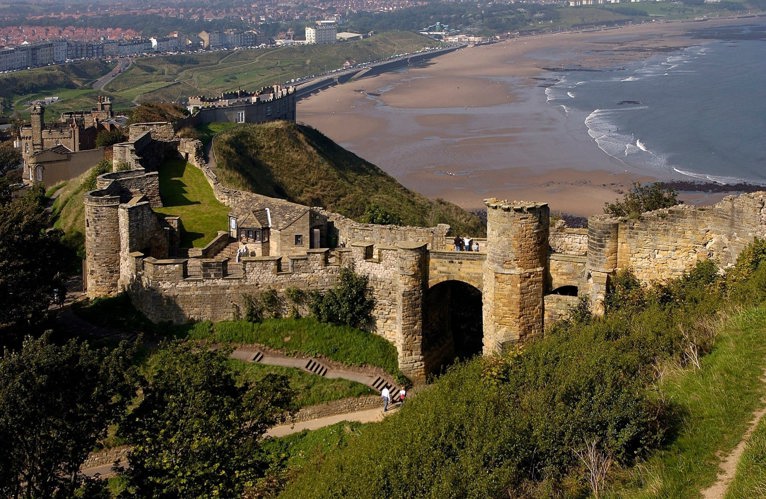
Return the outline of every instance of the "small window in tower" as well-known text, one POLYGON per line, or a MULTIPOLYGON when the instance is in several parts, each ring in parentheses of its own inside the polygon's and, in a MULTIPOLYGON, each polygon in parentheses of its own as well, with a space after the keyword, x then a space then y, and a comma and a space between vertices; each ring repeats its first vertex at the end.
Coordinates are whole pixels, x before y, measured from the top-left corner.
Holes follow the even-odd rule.
POLYGON ((303 236, 299 234, 300 235, 295 235, 295 246, 302 246, 303 244, 303 236))

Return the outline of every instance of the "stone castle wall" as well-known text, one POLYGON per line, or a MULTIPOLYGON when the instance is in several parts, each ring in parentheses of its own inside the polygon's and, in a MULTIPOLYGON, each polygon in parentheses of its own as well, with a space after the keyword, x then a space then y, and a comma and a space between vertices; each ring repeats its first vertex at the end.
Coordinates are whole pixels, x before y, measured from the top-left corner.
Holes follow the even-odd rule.
POLYGON ((131 196, 145 196, 152 207, 161 207, 162 204, 159 187, 159 176, 157 172, 147 172, 141 169, 107 173, 99 176, 96 181, 97 189, 104 189, 114 183, 124 192, 129 192, 131 196))
POLYGON ((573 228, 567 227, 563 221, 559 220, 550 229, 549 242, 551 251, 554 253, 583 256, 587 255, 588 245, 588 232, 586 228, 573 228))
POLYGON ((175 131, 172 124, 167 122, 150 122, 148 123, 141 123, 131 124, 128 129, 128 141, 133 142, 140 138, 143 135, 148 132, 150 133, 152 139, 158 141, 171 141, 175 139, 175 131))
POLYGON ((766 237, 766 193, 761 192, 728 197, 711 207, 678 206, 645 214, 640 220, 621 221, 618 230, 618 245, 617 264, 619 268, 630 268, 643 282, 660 281, 679 277, 701 260, 712 259, 723 267, 732 265, 741 251, 756 237, 766 237))

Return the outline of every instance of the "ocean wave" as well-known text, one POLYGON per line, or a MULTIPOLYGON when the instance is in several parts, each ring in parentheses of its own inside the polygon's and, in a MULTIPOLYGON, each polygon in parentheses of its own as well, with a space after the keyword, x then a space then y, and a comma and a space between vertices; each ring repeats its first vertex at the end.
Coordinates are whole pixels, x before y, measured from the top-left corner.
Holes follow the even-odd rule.
POLYGON ((695 179, 724 185, 728 184, 751 183, 751 180, 744 178, 728 176, 715 175, 693 172, 676 167, 672 167, 672 170, 677 173, 695 179))
POLYGON ((623 82, 629 82, 638 81, 641 79, 638 77, 634 76, 630 76, 619 80, 623 82))
POLYGON ((567 96, 572 99, 574 99, 575 98, 575 94, 572 92, 567 92, 567 96))
POLYGON ((610 109, 596 109, 586 118, 584 123, 588 129, 589 136, 594 140, 601 151, 629 166, 642 169, 646 167, 654 169, 666 170, 666 158, 648 149, 648 147, 629 130, 621 130, 616 124, 623 113, 647 108, 647 106, 635 106, 630 108, 610 109))
POLYGON ((566 105, 562 104, 560 106, 565 114, 569 114, 569 109, 566 105))

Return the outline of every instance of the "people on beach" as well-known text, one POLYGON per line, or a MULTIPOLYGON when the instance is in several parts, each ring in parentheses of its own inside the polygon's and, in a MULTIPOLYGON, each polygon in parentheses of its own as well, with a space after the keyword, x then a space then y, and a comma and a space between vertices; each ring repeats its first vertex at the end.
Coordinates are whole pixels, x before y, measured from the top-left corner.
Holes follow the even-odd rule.
POLYGON ((382 411, 386 412, 389 404, 390 402, 390 392, 388 387, 384 387, 381 392, 381 397, 383 401, 384 406, 384 410, 382 411))

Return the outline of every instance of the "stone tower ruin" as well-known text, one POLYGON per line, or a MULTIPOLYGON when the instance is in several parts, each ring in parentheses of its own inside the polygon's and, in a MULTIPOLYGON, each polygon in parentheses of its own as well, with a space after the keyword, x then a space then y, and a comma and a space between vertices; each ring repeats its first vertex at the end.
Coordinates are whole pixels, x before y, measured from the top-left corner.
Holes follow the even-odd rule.
POLYGON ((487 206, 487 255, 484 267, 483 317, 484 331, 484 354, 499 351, 504 345, 520 342, 543 332, 545 278, 547 274, 549 226, 549 209, 547 204, 503 201, 489 199, 484 202, 487 206))

